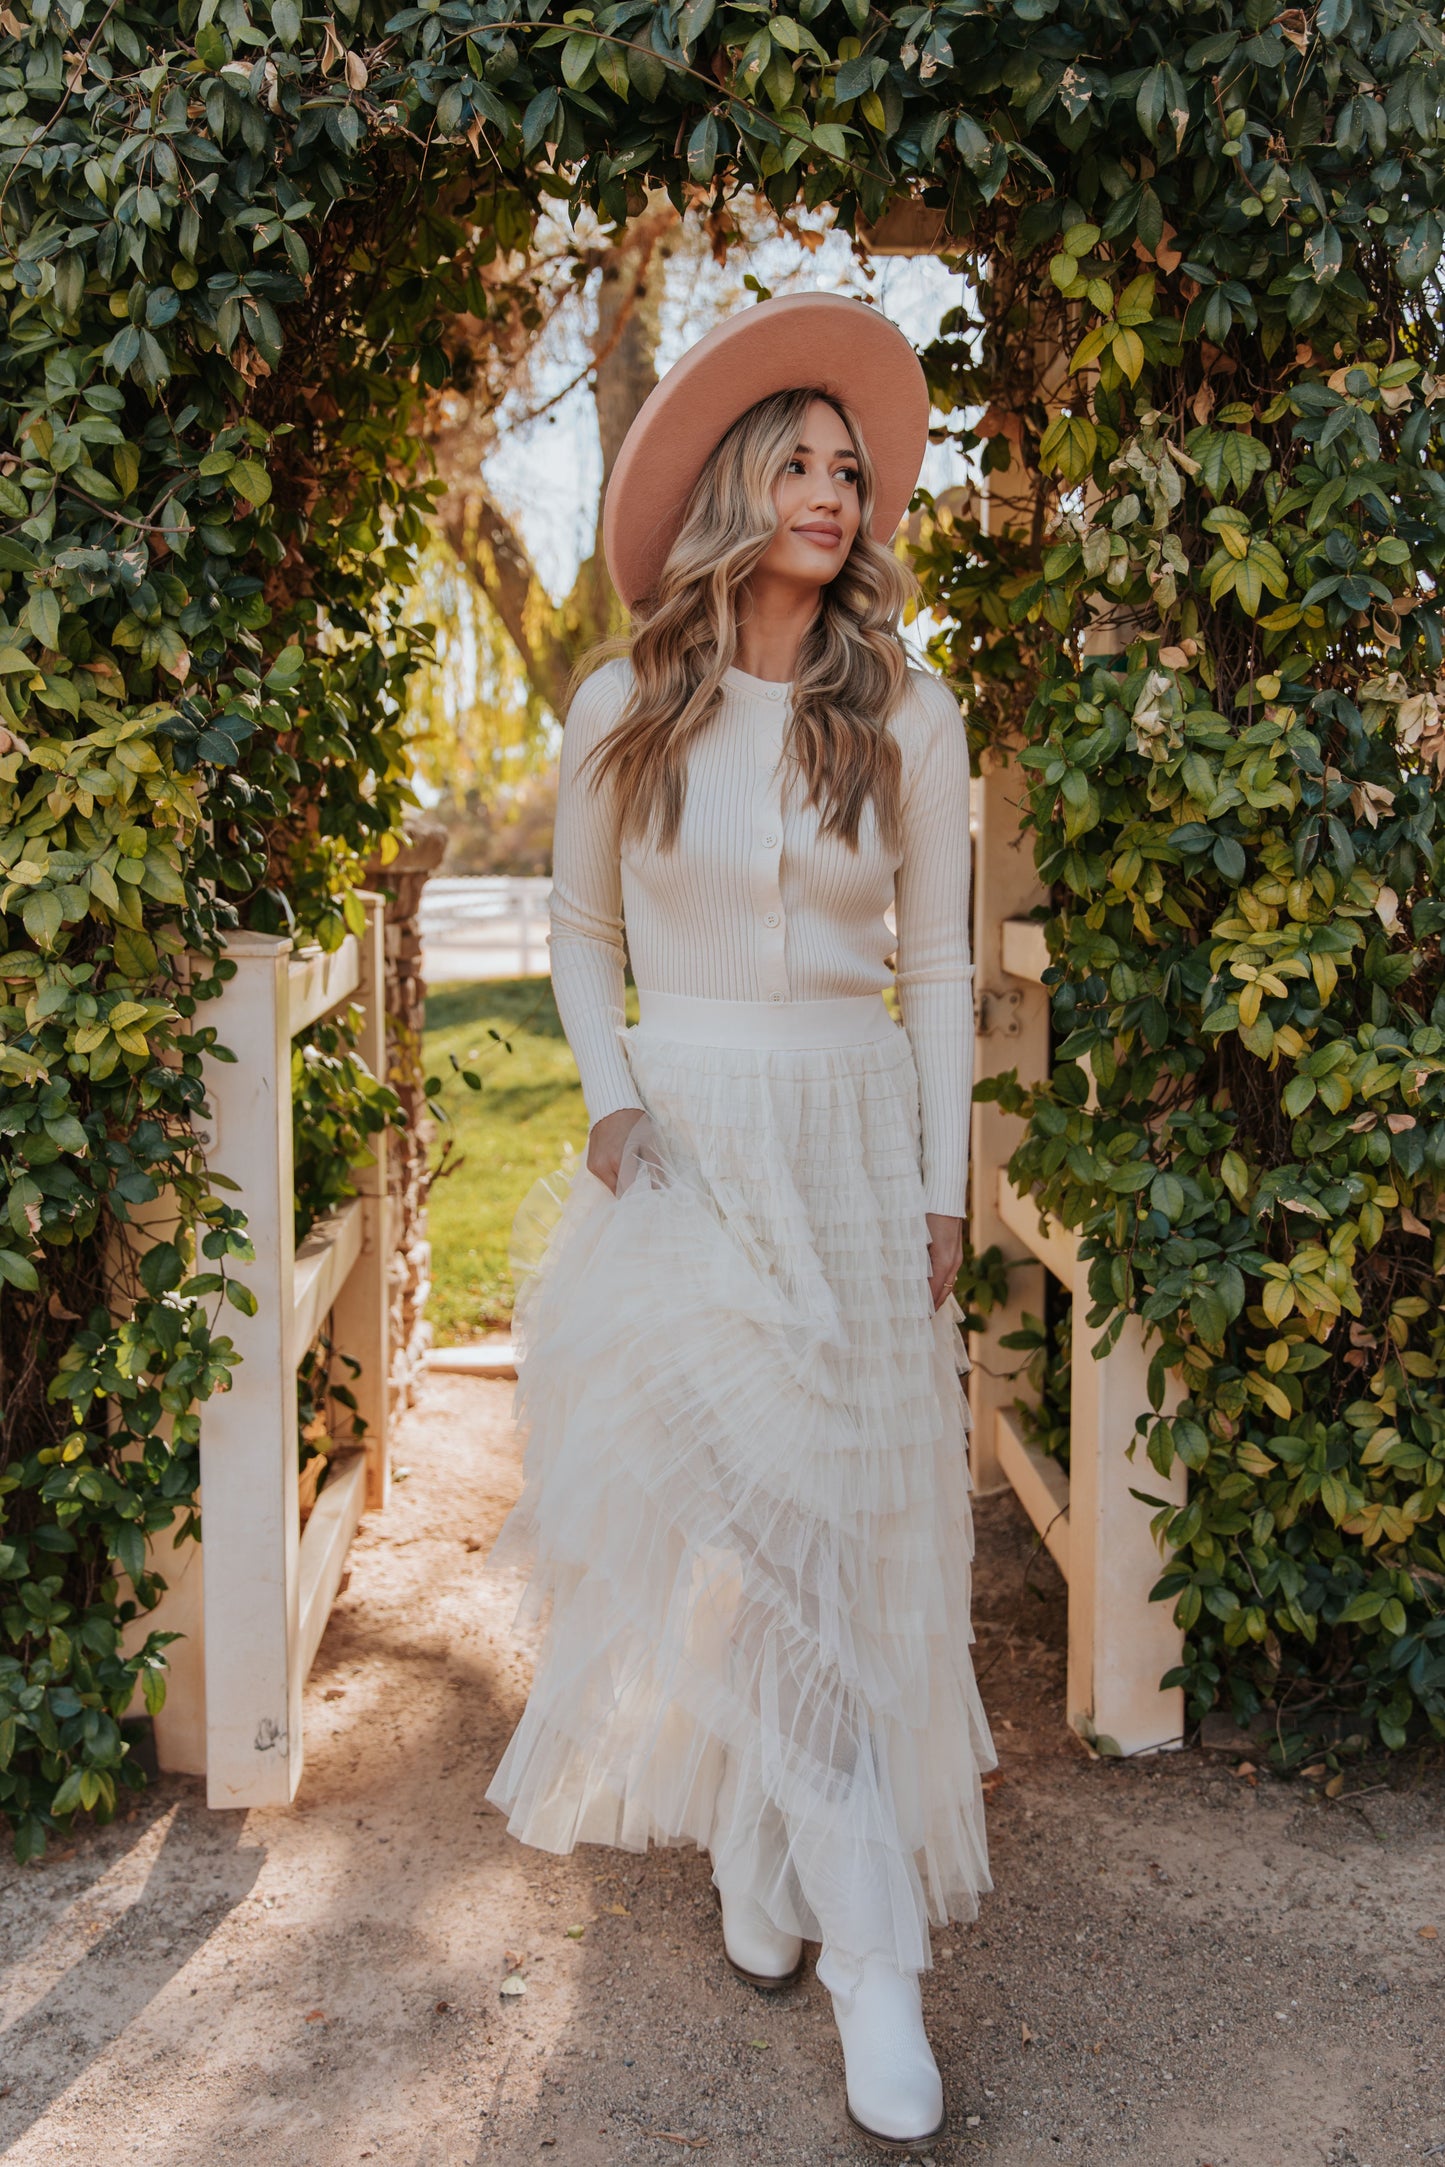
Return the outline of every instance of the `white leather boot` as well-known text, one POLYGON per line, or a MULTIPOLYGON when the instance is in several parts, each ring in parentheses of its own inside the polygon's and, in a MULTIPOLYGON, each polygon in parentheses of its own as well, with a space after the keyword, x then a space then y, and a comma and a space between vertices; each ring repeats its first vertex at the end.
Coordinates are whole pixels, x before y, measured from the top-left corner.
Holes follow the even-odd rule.
POLYGON ((763 1991, 777 1991, 795 1984, 803 1969, 803 1945, 800 1938, 780 1932, 753 1895, 719 1888, 717 1893, 722 1915, 724 1952, 731 1969, 747 1983, 763 1991))
POLYGON ((860 2131, 888 2147, 911 2149, 942 2136, 946 2121, 941 2077, 924 2029, 918 1976, 902 1973, 881 1957, 871 1957, 852 1969, 852 1984, 846 1982, 843 1968, 825 1950, 818 1964, 818 1978, 831 1992, 836 2023, 845 2056, 847 2115, 860 2131))
MULTIPOLYGON (((804 1952, 801 1938, 779 1930, 754 1893, 757 1874, 780 1862, 785 1839, 774 1808, 755 1798, 741 1815, 752 1826, 753 1842, 732 1855, 714 1853, 714 1886, 722 1914, 724 1954, 736 1975, 761 1991, 777 1991, 795 1984, 801 1973, 804 1952)), ((737 1760, 729 1754, 716 1810, 716 1826, 725 1830, 740 1814, 739 1789, 744 1780, 737 1760)))
POLYGON ((816 1969, 819 1982, 829 1991, 845 2060, 847 2112, 856 2128, 885 2146, 909 2150, 941 2136, 946 2122, 941 2078, 924 2028, 918 1975, 898 1968, 891 1952, 897 1948, 899 1909, 908 1894, 876 1847, 853 1839, 846 1812, 821 1812, 792 1829, 792 1852, 804 1893, 822 1929, 823 1945, 816 1969))

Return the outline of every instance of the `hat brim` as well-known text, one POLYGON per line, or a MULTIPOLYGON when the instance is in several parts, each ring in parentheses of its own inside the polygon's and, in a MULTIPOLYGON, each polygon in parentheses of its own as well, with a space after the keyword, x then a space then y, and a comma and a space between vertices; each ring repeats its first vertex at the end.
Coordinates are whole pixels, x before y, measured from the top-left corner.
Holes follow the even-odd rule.
POLYGON ((841 295, 811 293, 775 297, 726 319, 690 348, 655 387, 631 424, 607 486, 603 520, 604 549, 613 585, 629 608, 654 592, 682 522, 688 500, 708 458, 728 429, 757 402, 782 391, 810 386, 839 399, 856 416, 877 477, 871 533, 884 543, 896 532, 917 482, 927 445, 930 405, 924 374, 911 344, 892 322, 865 302, 841 295))

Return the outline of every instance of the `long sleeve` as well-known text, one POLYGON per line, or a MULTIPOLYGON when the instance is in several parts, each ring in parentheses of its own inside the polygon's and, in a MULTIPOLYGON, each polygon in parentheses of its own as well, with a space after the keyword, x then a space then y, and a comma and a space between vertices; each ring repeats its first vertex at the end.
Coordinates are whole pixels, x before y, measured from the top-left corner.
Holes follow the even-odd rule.
POLYGON ((583 761, 617 721, 625 695, 625 669, 612 663, 590 677, 574 697, 563 733, 550 900, 550 967, 558 1012, 578 1067, 589 1118, 593 1124, 613 1112, 639 1103, 620 1037, 625 1021, 624 941, 618 828, 609 788, 597 786, 594 768, 582 773, 583 761))
POLYGON ((936 680, 914 678, 927 712, 926 738, 911 772, 904 772, 903 857, 896 878, 897 970, 903 1020, 913 1051, 920 1084, 925 1209, 959 1217, 966 1211, 970 1114, 974 1057, 974 1023, 969 932, 971 845, 969 819, 970 777, 966 728, 952 695, 936 680))

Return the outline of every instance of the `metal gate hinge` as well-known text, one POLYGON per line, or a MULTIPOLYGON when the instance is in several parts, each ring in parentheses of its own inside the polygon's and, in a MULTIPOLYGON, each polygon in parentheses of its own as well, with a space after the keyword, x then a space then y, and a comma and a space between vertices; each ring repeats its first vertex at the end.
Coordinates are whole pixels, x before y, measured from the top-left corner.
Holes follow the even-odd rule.
POLYGON ((978 1003, 977 1030, 980 1036, 997 1035, 1012 1037, 1020 1035, 1022 1026, 1020 1013, 1023 996, 1022 989, 1012 988, 1005 990, 986 989, 980 992, 978 1003))

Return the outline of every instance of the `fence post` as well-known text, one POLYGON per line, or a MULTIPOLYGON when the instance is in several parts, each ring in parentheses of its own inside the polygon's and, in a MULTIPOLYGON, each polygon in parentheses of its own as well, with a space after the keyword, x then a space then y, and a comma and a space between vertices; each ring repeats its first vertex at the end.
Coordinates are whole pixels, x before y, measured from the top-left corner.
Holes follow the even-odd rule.
POLYGON ((225 997, 224 1041, 237 1056, 235 1063, 205 1062, 205 1081, 212 1111, 211 1162, 238 1184, 256 1261, 238 1272, 259 1299, 254 1318, 228 1309, 225 1321, 242 1360, 230 1390, 211 1398, 203 1411, 201 1443, 208 1803, 213 1807, 290 1803, 302 1768, 298 1495, 291 1064, 288 970, 292 941, 251 932, 228 937, 225 951, 237 968, 225 997))
POLYGON ((531 971, 532 929, 531 894, 518 883, 512 886, 509 898, 514 904, 519 932, 519 975, 523 977, 529 976, 531 971))
MULTIPOLYGON (((977 1019, 976 1082, 1014 1068, 1025 1085, 1048 1075, 1050 1048, 1050 1001, 1043 986, 1011 978, 1005 971, 1002 943, 1005 920, 1025 918, 1048 897, 1035 869, 1031 835, 1021 827, 1027 782, 1017 763, 1000 747, 987 756, 977 783, 978 822, 974 858, 974 942, 977 1019)), ((971 1338, 969 1391, 973 1425, 971 1467, 975 1488, 982 1494, 1005 1486, 999 1458, 998 1420, 1025 1392, 1016 1376, 1023 1358, 1000 1345, 1002 1338, 1021 1329, 1026 1312, 1044 1318, 1046 1272, 1000 1217, 998 1191, 1001 1173, 1020 1138, 1020 1124, 994 1104, 974 1106, 970 1234, 976 1254, 996 1245, 1010 1265, 1007 1298, 971 1338)), ((988 535, 1033 528, 1041 482, 1013 445, 1007 470, 990 472, 981 489, 981 522, 988 535)))
MULTIPOLYGON (((336 1297, 332 1318, 334 1351, 360 1363, 360 1376, 348 1381, 366 1426, 363 1439, 366 1453, 366 1510, 382 1508, 389 1498, 390 1302, 389 1268, 392 1248, 388 1235, 388 1133, 383 1129, 370 1141, 374 1164, 359 1171, 357 1185, 363 1208, 362 1252, 336 1297)), ((360 977, 355 999, 365 1014, 357 1050, 377 1080, 387 1079, 385 992, 385 897, 362 890, 367 925, 360 939, 360 977)))
MULTIPOLYGON (((1128 1315, 1116 1346, 1100 1361, 1089 1353, 1093 1335, 1084 1320, 1090 1305, 1083 1265, 1074 1298, 1069 1523, 1067 1712, 1073 1728, 1110 1740, 1126 1755, 1181 1743, 1185 1710, 1181 1688, 1161 1690, 1157 1681, 1180 1661, 1183 1637, 1168 1603, 1150 1603, 1149 1591, 1164 1567, 1150 1528, 1153 1509, 1131 1493, 1136 1490, 1183 1507, 1187 1497, 1187 1472, 1177 1459, 1168 1477, 1159 1475, 1139 1442, 1132 1459, 1125 1456, 1138 1416, 1149 1408, 1149 1355, 1139 1317, 1128 1315)), ((1169 1379, 1164 1413, 1179 1403, 1179 1382, 1169 1379)))
MULTIPOLYGON (((1047 1075, 1049 1056, 1049 998, 1045 987, 1007 975, 1003 957, 1004 922, 1023 917, 1046 897, 1035 872, 1030 836, 1019 832, 1025 777, 1015 761, 985 771, 975 786, 979 812, 974 864, 977 1031, 976 1076, 978 1080, 1015 1068, 1025 1085, 1047 1075)), ((976 1254, 997 1245, 1010 1265, 1007 1297, 970 1339, 971 1468, 975 1489, 983 1494, 1002 1487, 997 1431, 999 1415, 1027 1392, 1017 1375, 1024 1357, 1000 1345, 1004 1336, 1022 1329, 1025 1313, 1044 1317, 1045 1270, 999 1215, 1001 1173, 1021 1135, 1020 1122, 993 1103, 975 1104, 972 1117, 971 1237, 976 1254)))

